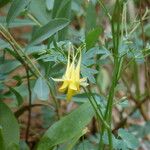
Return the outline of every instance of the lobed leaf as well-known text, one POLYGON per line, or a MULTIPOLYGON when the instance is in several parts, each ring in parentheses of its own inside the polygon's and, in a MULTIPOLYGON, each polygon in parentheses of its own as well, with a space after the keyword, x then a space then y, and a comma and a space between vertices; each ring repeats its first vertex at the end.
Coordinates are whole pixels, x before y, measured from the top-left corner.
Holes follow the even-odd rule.
POLYGON ((133 149, 137 149, 139 146, 139 142, 137 138, 135 138, 135 136, 124 129, 119 129, 118 132, 118 134, 126 144, 128 148, 133 149))

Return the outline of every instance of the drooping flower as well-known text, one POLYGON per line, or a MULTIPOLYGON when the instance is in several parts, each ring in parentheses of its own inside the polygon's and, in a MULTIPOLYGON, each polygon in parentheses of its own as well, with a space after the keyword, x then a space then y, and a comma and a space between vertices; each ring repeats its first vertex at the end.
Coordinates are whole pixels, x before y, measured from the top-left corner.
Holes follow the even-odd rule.
POLYGON ((75 94, 80 92, 80 86, 83 85, 81 86, 86 86, 88 85, 87 80, 86 78, 80 78, 80 74, 81 62, 81 51, 79 51, 79 58, 77 62, 77 64, 75 64, 76 58, 77 58, 77 54, 74 56, 73 54, 72 63, 71 61, 71 57, 70 59, 71 55, 69 50, 68 56, 67 67, 65 73, 62 78, 63 79, 53 79, 54 81, 63 82, 60 88, 59 89, 60 92, 67 92, 67 99, 69 102, 74 94, 75 96, 75 94))

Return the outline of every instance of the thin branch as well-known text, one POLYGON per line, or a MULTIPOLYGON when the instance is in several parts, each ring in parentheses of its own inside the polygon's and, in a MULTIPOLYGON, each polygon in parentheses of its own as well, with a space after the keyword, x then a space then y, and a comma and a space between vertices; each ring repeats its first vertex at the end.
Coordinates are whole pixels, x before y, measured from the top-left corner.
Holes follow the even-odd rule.
POLYGON ((122 80, 127 89, 127 90, 130 94, 131 101, 132 100, 135 104, 136 106, 139 106, 139 107, 138 107, 140 112, 141 112, 141 114, 145 121, 149 120, 148 119, 148 117, 144 111, 142 105, 140 105, 140 107, 139 104, 140 102, 135 99, 130 89, 130 87, 124 78, 123 76, 122 79, 122 80))
POLYGON ((126 116, 128 117, 126 117, 118 123, 112 131, 114 133, 116 132, 114 131, 118 131, 117 130, 125 125, 129 116, 133 115, 133 113, 143 105, 148 99, 147 96, 143 101, 139 102, 135 107, 133 107, 132 111, 126 116))
POLYGON ((108 17, 110 21, 112 18, 110 14, 107 9, 102 0, 98 0, 99 3, 108 17))
POLYGON ((25 66, 25 68, 27 76, 27 84, 29 96, 29 107, 28 112, 29 110, 28 115, 28 119, 26 133, 25 139, 27 143, 29 143, 28 139, 29 135, 29 131, 31 123, 31 109, 32 99, 32 95, 30 83, 30 79, 28 67, 25 66))
MULTIPOLYGON (((29 110, 29 105, 24 105, 26 106, 23 106, 15 112, 14 113, 15 117, 17 118, 21 116, 24 112, 29 110)), ((30 108, 31 106, 31 108, 36 107, 40 107, 44 106, 51 107, 49 105, 45 104, 31 104, 30 108)), ((53 110, 55 108, 51 106, 53 110)))

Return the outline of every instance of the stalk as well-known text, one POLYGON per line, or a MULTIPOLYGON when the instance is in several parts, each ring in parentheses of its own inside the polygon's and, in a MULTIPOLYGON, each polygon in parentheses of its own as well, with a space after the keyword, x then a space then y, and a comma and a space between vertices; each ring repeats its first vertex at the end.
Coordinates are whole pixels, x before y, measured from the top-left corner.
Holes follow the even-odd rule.
MULTIPOLYGON (((121 37, 122 35, 120 34, 124 32, 121 32, 121 28, 120 24, 122 23, 123 2, 119 0, 116 0, 115 7, 113 13, 113 15, 111 21, 111 25, 113 41, 113 51, 114 63, 114 69, 112 77, 112 84, 110 88, 107 104, 107 105, 104 117, 105 120, 109 125, 111 129, 112 115, 113 103, 113 99, 115 95, 115 90, 117 83, 119 79, 122 63, 122 59, 119 55, 119 48, 121 37), (116 16, 117 15, 119 16, 116 16)), ((99 149, 102 150, 104 147, 103 140, 103 136, 106 129, 104 125, 102 125, 101 137, 100 138, 99 149)), ((109 149, 112 150, 113 150, 112 132, 111 130, 107 130, 108 134, 109 144, 109 149)))

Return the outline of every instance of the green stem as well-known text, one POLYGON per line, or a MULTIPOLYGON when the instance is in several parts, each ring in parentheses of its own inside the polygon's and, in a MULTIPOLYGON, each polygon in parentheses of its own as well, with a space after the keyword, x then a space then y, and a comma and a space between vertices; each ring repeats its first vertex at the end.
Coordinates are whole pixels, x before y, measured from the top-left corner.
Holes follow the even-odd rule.
MULTIPOLYGON (((120 33, 121 29, 120 26, 122 19, 122 2, 118 0, 116 0, 115 6, 114 8, 113 15, 111 21, 111 25, 113 41, 113 50, 114 64, 114 68, 112 80, 112 84, 110 88, 108 99, 106 110, 104 118, 106 120, 110 127, 111 127, 112 116, 113 100, 115 94, 115 90, 117 83, 119 79, 119 75, 121 71, 121 65, 122 67, 121 59, 119 57, 119 48, 121 37, 120 33), (119 14, 118 17, 115 15, 119 14)), ((113 149, 112 134, 111 130, 107 130, 108 134, 109 144, 109 149, 111 150, 113 149)), ((103 148, 103 135, 106 129, 103 125, 102 128, 100 141, 100 145, 99 145, 102 150, 103 148)))
POLYGON ((109 19, 110 20, 111 20, 111 16, 104 4, 102 0, 98 0, 99 3, 108 17, 109 19))
POLYGON ((28 120, 27 125, 26 134, 25 138, 27 143, 29 144, 28 137, 29 139, 29 134, 31 122, 31 115, 32 111, 31 113, 32 98, 32 93, 31 89, 30 80, 29 71, 27 66, 25 66, 25 68, 27 76, 27 82, 29 97, 29 105, 28 116, 28 120))
POLYGON ((27 16, 40 27, 42 27, 42 25, 38 20, 37 22, 37 18, 36 20, 33 15, 29 13, 27 13, 27 16))
MULTIPOLYGON (((113 104, 113 100, 115 92, 115 88, 117 84, 118 78, 119 67, 119 63, 118 59, 115 59, 114 66, 115 67, 114 70, 113 74, 112 83, 109 94, 108 101, 105 114, 104 118, 108 123, 111 128, 112 113, 113 104)), ((113 149, 112 136, 111 130, 107 130, 108 134, 109 143, 110 149, 111 150, 113 149)), ((102 141, 103 135, 104 133, 106 128, 103 126, 102 127, 101 137, 100 140, 100 145, 98 146, 103 147, 103 139, 102 141)))
POLYGON ((106 129, 110 130, 110 128, 106 121, 104 119, 102 114, 98 111, 99 109, 97 104, 94 100, 93 102, 94 99, 93 98, 91 99, 92 96, 90 95, 89 94, 85 88, 83 86, 84 91, 86 94, 95 112, 97 117, 103 124, 106 128, 106 129))
POLYGON ((104 118, 103 114, 101 110, 102 108, 100 104, 97 104, 97 102, 93 94, 94 93, 92 93, 90 88, 88 88, 88 90, 89 94, 93 97, 92 98, 94 101, 96 105, 97 106, 100 113, 102 117, 103 118, 104 118))

